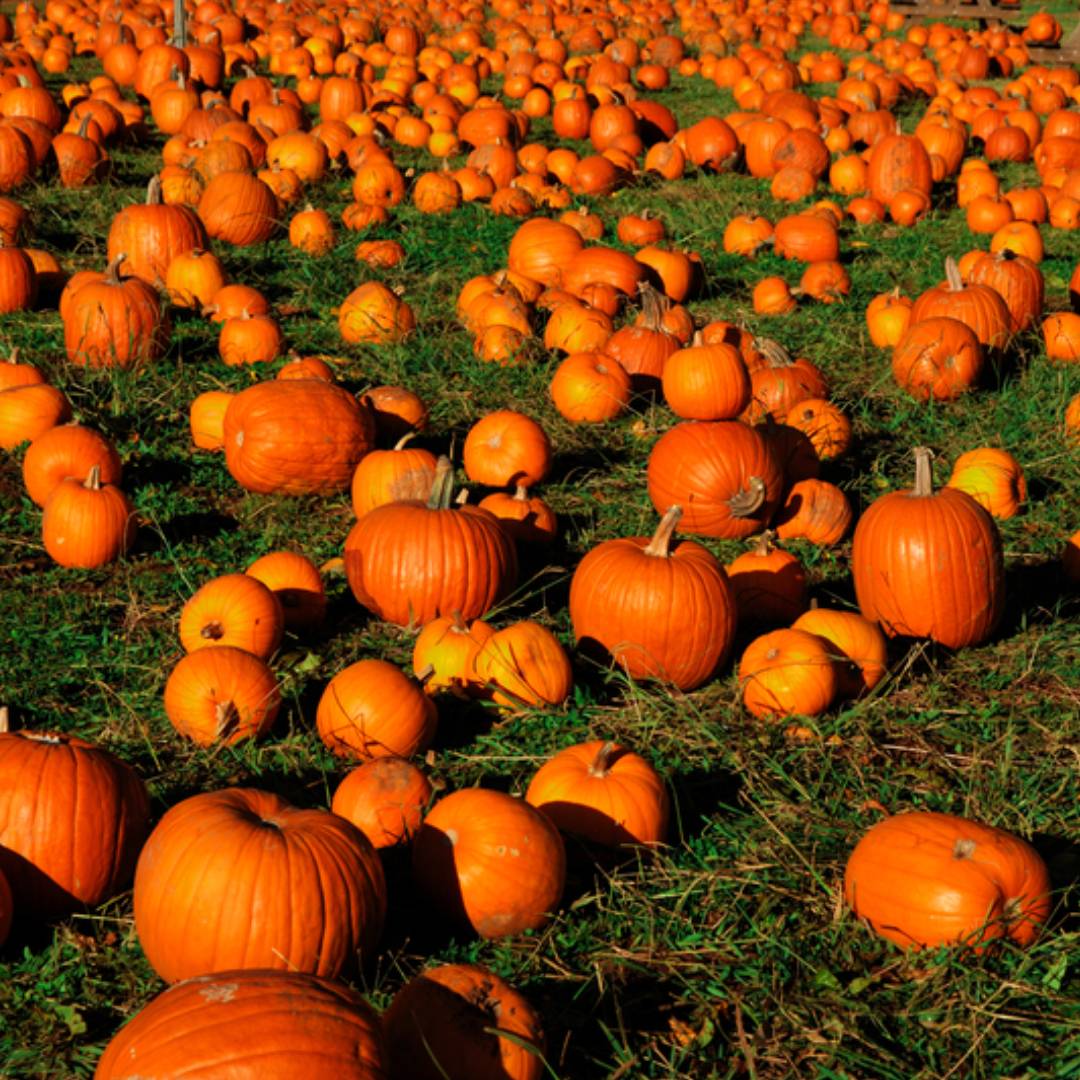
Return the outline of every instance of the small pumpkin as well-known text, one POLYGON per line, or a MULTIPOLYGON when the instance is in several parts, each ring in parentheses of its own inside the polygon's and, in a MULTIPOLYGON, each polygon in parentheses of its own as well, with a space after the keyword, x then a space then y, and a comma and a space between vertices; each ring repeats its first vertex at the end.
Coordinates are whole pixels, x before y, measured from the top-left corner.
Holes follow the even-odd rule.
POLYGON ((741 622, 788 625, 806 608, 807 594, 805 570, 797 557, 775 545, 772 532, 765 531, 753 549, 740 555, 726 566, 726 573, 734 595, 738 616, 741 622))
POLYGON ((475 423, 466 436, 463 449, 463 462, 467 476, 475 482, 494 487, 517 485, 528 487, 541 481, 546 477, 551 465, 551 444, 542 427, 528 416, 512 410, 499 410, 488 414, 475 423))
POLYGON ((403 758, 390 756, 375 758, 350 771, 336 788, 332 797, 331 810, 352 823, 368 838, 376 849, 410 842, 421 826, 424 811, 433 793, 432 785, 423 772, 403 758))
POLYGON ((836 673, 838 697, 853 698, 874 688, 887 673, 887 642, 879 627, 856 612, 836 610, 812 606, 792 623, 792 628, 815 634, 829 644, 836 673))
POLYGON ((479 692, 481 685, 475 670, 475 657, 481 647, 495 632, 494 628, 478 619, 467 624, 458 611, 433 619, 423 627, 414 645, 413 656, 413 671, 423 683, 425 691, 430 695, 447 689, 460 694, 468 691, 479 692))
POLYGON ((832 702, 836 693, 836 675, 827 645, 821 638, 804 630, 783 629, 770 632, 752 641, 745 650, 739 664, 738 673, 744 705, 751 714, 759 718, 777 718, 795 715, 814 716, 824 712, 832 702))
POLYGON ((972 497, 997 520, 1007 520, 1019 512, 1027 496, 1027 486, 1022 468, 1013 456, 1004 450, 985 447, 963 453, 956 460, 947 486, 963 491, 972 497))
POLYGON ((84 479, 94 465, 98 467, 99 482, 115 485, 120 483, 122 471, 119 455, 111 442, 94 430, 74 424, 52 427, 34 439, 24 456, 22 470, 27 493, 36 505, 43 507, 56 485, 67 478, 84 479))
POLYGON ((100 466, 95 464, 90 468, 84 481, 70 476, 55 486, 45 502, 42 518, 42 537, 47 554, 61 566, 91 569, 106 565, 125 553, 133 544, 137 529, 135 509, 117 486, 100 483, 100 466))
POLYGON ((281 643, 284 627, 284 615, 280 602, 272 591, 255 577, 240 572, 218 576, 201 586, 184 605, 179 619, 179 634, 182 646, 189 653, 212 646, 228 645, 243 649, 264 660, 272 656, 281 643))

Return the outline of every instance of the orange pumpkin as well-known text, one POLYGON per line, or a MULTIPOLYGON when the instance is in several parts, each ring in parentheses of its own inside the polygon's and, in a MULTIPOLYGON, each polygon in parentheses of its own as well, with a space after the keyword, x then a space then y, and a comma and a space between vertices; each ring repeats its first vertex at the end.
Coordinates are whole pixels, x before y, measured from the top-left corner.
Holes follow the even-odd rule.
POLYGON ((432 795, 432 785, 421 771, 402 758, 390 756, 376 758, 361 765, 347 774, 335 790, 330 809, 356 826, 377 849, 410 842, 421 826, 424 810, 432 795))
POLYGON ((738 669, 744 706, 757 718, 775 718, 796 715, 813 716, 825 712, 836 695, 836 674, 826 643, 819 637, 804 630, 783 629, 773 631, 752 641, 743 654, 738 669))

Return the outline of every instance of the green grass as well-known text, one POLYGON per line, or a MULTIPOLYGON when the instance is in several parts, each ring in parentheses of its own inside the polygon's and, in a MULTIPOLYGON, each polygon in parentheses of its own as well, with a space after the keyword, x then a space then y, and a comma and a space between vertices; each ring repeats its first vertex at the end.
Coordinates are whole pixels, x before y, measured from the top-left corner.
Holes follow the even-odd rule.
MULTIPOLYGON (((1065 592, 1054 559, 1075 527, 1080 457, 1059 435, 1064 404, 1080 389, 1080 368, 1049 364, 1036 334, 1021 339, 1001 380, 951 405, 916 405, 893 385, 886 356, 869 344, 862 313, 871 296, 895 284, 913 295, 941 279, 943 256, 976 246, 944 185, 931 216, 915 228, 844 226, 843 247, 855 285, 848 301, 766 320, 751 314, 750 287, 769 272, 797 281, 798 268, 766 253, 752 263, 722 253, 722 225, 737 211, 781 216, 764 183, 726 174, 663 185, 647 178, 594 205, 613 235, 618 215, 650 206, 666 219, 672 239, 702 252, 709 285, 691 307, 699 317, 739 320, 819 364, 856 426, 852 453, 826 470, 858 507, 910 482, 913 446, 932 446, 941 483, 958 453, 982 444, 1003 445, 1022 461, 1033 493, 1026 512, 1002 526, 1009 575, 1007 616, 991 643, 955 654, 921 644, 894 646, 889 679, 873 696, 812 723, 818 737, 801 743, 743 713, 732 669, 693 695, 634 685, 575 656, 577 686, 567 707, 503 722, 478 705, 446 704, 428 772, 446 790, 480 783, 519 793, 549 754, 574 741, 606 735, 641 750, 668 778, 676 809, 670 845, 653 858, 598 865, 572 844, 566 900, 547 929, 506 942, 480 942, 435 923, 410 887, 407 857, 387 856, 392 914, 379 959, 354 982, 381 1008, 408 977, 434 961, 479 960, 513 980, 543 1013, 551 1072, 558 1077, 1062 1077, 1080 1074, 1080 940, 1075 914, 1080 832, 1075 745, 1080 717, 1076 595, 1065 592), (880 817, 880 807, 960 812, 1032 837, 1054 872, 1056 911, 1050 932, 1028 952, 902 954, 858 925, 838 899, 845 858, 862 832, 880 817)), ((210 325, 179 314, 169 355, 140 376, 73 369, 65 362, 58 313, 44 310, 0 320, 0 345, 17 345, 70 396, 78 419, 115 439, 143 527, 134 553, 102 571, 59 570, 40 546, 40 513, 21 492, 21 451, 0 457, 0 695, 20 727, 72 731, 109 747, 136 767, 152 789, 155 817, 189 793, 238 783, 272 789, 305 806, 324 806, 345 769, 324 750, 314 730, 314 702, 332 674, 364 655, 409 664, 412 635, 366 619, 340 577, 330 577, 327 629, 311 640, 288 640, 275 662, 286 704, 266 743, 205 752, 175 736, 162 711, 163 680, 179 656, 178 610, 200 584, 278 547, 295 547, 321 562, 339 554, 352 520, 348 497, 281 499, 244 493, 217 457, 191 448, 187 431, 188 402, 202 389, 242 387, 271 373, 225 368, 210 325)), ((266 290, 296 351, 339 355, 348 388, 398 381, 422 394, 433 415, 423 446, 458 449, 470 424, 490 408, 516 406, 541 420, 556 447, 554 472, 541 491, 563 520, 556 548, 524 557, 521 587, 497 619, 526 614, 546 620, 572 646, 565 606, 569 577, 578 558, 601 539, 652 531, 643 473, 651 445, 675 420, 663 405, 639 404, 631 415, 602 427, 578 429, 559 418, 545 392, 557 359, 540 352, 528 366, 502 369, 477 362, 452 307, 464 280, 503 265, 514 223, 469 205, 449 217, 423 217, 404 204, 375 236, 399 238, 408 254, 400 269, 374 276, 352 258, 358 237, 342 230, 332 255, 310 260, 280 238, 250 250, 217 249, 234 279, 266 290), (332 313, 351 287, 372 276, 403 286, 420 329, 404 344, 381 349, 344 346, 332 313)), ((114 1030, 163 987, 141 955, 126 893, 99 910, 47 927, 25 918, 0 953, 0 1076, 85 1077, 114 1030)), ((102 266, 109 220, 119 207, 139 198, 161 143, 114 152, 115 177, 100 189, 63 193, 43 180, 18 194, 32 212, 31 243, 57 251, 68 270, 102 266)), ((822 603, 851 605, 850 540, 830 552, 793 542, 822 603)), ((1066 307, 1066 283, 1080 256, 1076 235, 1047 231, 1048 308, 1066 307)), ((699 80, 680 79, 662 97, 685 124, 733 105, 699 80)), ((347 200, 347 178, 334 174, 310 196, 336 216, 347 200)), ((707 542, 727 562, 744 545, 707 542)), ((1008 183, 1031 182, 1033 169, 1010 167, 1008 183)))

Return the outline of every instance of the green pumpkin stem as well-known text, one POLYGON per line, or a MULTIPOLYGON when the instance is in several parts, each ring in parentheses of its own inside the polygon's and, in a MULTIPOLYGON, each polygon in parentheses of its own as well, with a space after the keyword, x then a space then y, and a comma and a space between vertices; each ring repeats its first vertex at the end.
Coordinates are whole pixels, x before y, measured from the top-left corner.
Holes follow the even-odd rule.
POLYGON ((605 741, 598 751, 589 768, 588 772, 591 777, 603 778, 609 771, 611 758, 618 748, 616 743, 609 741, 605 741))
POLYGON ((914 452, 916 465, 915 474, 915 482, 912 495, 916 497, 930 497, 933 493, 932 468, 933 452, 927 447, 917 447, 914 452))
POLYGON ((683 512, 680 505, 672 505, 664 514, 650 542, 643 550, 646 555, 665 558, 669 556, 671 540, 683 512))
POLYGON ((449 509, 452 502, 454 482, 454 471, 452 463, 448 457, 444 455, 438 458, 430 496, 427 503, 428 508, 434 510, 449 509))

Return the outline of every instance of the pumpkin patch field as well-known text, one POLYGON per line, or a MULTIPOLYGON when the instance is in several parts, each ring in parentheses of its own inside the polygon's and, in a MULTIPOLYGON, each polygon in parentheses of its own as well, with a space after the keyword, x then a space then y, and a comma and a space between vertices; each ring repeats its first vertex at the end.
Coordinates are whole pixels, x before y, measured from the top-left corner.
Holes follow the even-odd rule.
POLYGON ((401 0, 396 4, 246 0, 25 0, 0 12, 0 1077, 509 1079, 1070 1077, 1080 1070, 1080 72, 1071 60, 1077 15, 1065 4, 1001 6, 999 20, 861 0, 401 0))

